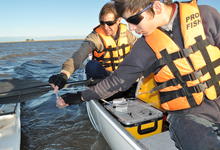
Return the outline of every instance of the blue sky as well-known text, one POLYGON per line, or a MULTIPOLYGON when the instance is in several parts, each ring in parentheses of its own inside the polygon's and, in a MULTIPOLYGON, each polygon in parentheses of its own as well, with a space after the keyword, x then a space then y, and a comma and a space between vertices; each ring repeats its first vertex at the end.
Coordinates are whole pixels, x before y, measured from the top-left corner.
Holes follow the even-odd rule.
MULTIPOLYGON (((75 38, 73 37, 84 37, 91 32, 94 27, 98 24, 98 15, 101 8, 108 0, 1 0, 0 11, 1 24, 0 31, 0 41, 14 41, 25 40, 26 38, 43 39, 43 40, 50 39, 75 38)), ((217 0, 199 0, 199 4, 206 4, 210 5, 214 7, 220 11, 220 6, 217 0)))

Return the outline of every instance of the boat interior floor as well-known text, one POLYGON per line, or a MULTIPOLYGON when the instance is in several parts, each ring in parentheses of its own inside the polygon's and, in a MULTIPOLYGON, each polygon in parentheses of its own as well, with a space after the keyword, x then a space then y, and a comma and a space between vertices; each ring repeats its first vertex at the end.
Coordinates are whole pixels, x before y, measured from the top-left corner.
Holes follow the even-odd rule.
POLYGON ((140 140, 139 141, 149 149, 152 150, 162 150, 160 149, 167 150, 178 150, 175 146, 174 140, 173 142, 171 139, 169 133, 169 131, 165 131, 167 132, 163 132, 146 138, 144 138, 140 140))

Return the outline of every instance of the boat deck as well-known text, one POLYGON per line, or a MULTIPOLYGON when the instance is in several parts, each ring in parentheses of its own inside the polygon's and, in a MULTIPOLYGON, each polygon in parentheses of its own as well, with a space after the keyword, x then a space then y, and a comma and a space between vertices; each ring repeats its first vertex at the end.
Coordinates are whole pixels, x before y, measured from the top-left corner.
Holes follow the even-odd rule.
POLYGON ((165 131, 167 132, 163 132, 146 138, 139 140, 141 143, 149 149, 152 150, 162 150, 160 149, 167 150, 179 150, 175 147, 175 143, 171 140, 169 133, 169 131, 165 131))

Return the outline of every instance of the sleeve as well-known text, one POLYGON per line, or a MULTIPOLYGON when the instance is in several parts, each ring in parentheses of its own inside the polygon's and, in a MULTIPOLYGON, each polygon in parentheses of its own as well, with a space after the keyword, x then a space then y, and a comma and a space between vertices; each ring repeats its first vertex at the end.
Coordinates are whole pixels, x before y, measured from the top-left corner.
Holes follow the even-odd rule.
POLYGON ((65 73, 69 78, 70 76, 74 71, 80 67, 83 62, 93 50, 98 49, 102 49, 103 47, 101 43, 102 43, 100 39, 96 33, 94 32, 93 32, 89 34, 85 39, 78 50, 74 52, 72 56, 63 63, 61 72, 65 73))
POLYGON ((220 15, 218 11, 214 8, 206 5, 201 5, 200 7, 199 5, 202 20, 205 32, 208 39, 211 43, 212 44, 220 48, 220 15))
POLYGON ((145 38, 140 38, 135 44, 133 47, 131 52, 120 65, 118 69, 112 74, 108 77, 100 82, 96 85, 82 92, 82 96, 84 100, 99 99, 105 99, 120 91, 124 91, 128 89, 132 84, 136 82, 138 78, 142 76, 145 71, 148 70, 151 65, 155 62, 156 58, 154 54, 146 43, 144 39, 145 38))

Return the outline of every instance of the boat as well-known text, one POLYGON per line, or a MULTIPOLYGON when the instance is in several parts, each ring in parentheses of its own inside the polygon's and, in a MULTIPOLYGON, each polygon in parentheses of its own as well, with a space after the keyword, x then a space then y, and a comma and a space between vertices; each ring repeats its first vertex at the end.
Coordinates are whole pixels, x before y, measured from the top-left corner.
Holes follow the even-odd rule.
MULTIPOLYGON (((103 102, 96 100, 91 100, 86 103, 87 110, 90 121, 95 129, 102 134, 105 139, 109 145, 113 150, 120 150, 124 149, 129 150, 176 150, 175 144, 171 139, 168 131, 162 131, 162 125, 160 121, 162 121, 161 113, 157 113, 160 111, 150 105, 140 100, 135 98, 131 99, 123 99, 124 100, 116 99, 116 102, 112 101, 103 103, 103 102), (133 122, 136 120, 130 120, 124 116, 126 114, 130 114, 126 116, 131 115, 131 111, 136 111, 138 106, 147 106, 142 108, 145 110, 148 109, 153 111, 156 110, 154 116, 158 117, 157 119, 149 118, 150 123, 154 124, 153 127, 149 127, 150 130, 147 129, 146 135, 142 135, 138 134, 136 130, 140 130, 140 127, 130 127, 134 131, 130 131, 129 125, 139 126, 138 122, 133 122), (118 102, 120 101, 123 103, 122 105, 118 102), (135 131, 137 133, 131 133, 135 131), (126 121, 127 123, 127 128, 126 125, 126 121)), ((140 112, 143 113, 146 117, 146 113, 140 112)), ((145 129, 142 130, 145 131, 145 129)), ((141 118, 143 117, 138 117, 141 118)))
POLYGON ((20 103, 14 103, 12 104, 4 104, 0 105, 0 149, 3 150, 20 150, 21 134, 20 114, 20 103))

